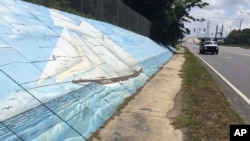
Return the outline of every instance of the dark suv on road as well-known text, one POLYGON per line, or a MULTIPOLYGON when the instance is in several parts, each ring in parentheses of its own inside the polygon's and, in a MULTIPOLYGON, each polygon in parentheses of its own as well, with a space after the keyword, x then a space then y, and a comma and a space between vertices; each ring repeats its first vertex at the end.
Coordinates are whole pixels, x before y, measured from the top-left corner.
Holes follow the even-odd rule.
POLYGON ((208 52, 215 54, 218 54, 219 52, 219 48, 217 42, 213 41, 205 41, 200 43, 199 52, 202 54, 206 54, 204 53, 208 52))

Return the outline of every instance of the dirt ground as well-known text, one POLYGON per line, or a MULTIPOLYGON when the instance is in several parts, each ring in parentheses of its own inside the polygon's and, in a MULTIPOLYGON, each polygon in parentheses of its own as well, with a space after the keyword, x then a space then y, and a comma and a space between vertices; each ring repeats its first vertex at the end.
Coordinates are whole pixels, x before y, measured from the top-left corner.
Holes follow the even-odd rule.
MULTIPOLYGON (((184 58, 182 53, 178 54, 175 54, 151 80, 129 101, 126 106, 119 111, 119 114, 116 115, 110 120, 107 123, 91 140, 96 141, 183 141, 183 134, 180 130, 174 129, 171 123, 171 119, 178 115, 180 111, 180 104, 176 100, 180 101, 180 98, 176 98, 177 95, 181 88, 182 80, 179 75, 182 65, 184 62, 184 58)), ((183 53, 183 50, 179 51, 183 53)))

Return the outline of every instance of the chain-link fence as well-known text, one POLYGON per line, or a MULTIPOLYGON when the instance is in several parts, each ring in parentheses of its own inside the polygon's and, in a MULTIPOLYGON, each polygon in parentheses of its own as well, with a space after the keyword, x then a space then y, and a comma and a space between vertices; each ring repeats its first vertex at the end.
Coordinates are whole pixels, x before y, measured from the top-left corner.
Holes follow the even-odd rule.
POLYGON ((150 21, 129 7, 118 0, 71 0, 70 2, 71 8, 75 9, 80 12, 93 17, 94 18, 113 24, 132 31, 143 35, 145 36, 149 36, 150 34, 151 21, 150 21))

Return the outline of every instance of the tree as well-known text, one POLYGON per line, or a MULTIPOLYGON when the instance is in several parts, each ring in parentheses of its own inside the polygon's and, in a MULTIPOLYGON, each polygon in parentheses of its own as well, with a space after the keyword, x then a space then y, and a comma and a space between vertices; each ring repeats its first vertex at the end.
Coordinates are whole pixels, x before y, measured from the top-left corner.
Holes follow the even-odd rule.
POLYGON ((250 46, 250 29, 245 29, 241 30, 234 30, 231 32, 230 33, 226 39, 225 40, 225 44, 237 45, 250 46))
POLYGON ((162 42, 162 43, 175 45, 179 39, 183 38, 185 34, 189 34, 190 30, 186 28, 185 29, 184 22, 200 21, 202 21, 205 19, 199 19, 192 17, 189 13, 192 8, 197 7, 202 8, 208 5, 209 4, 201 1, 203 0, 123 0, 123 2, 142 15, 152 21, 151 35, 150 36, 153 40, 162 42))
POLYGON ((44 6, 53 8, 61 10, 65 10, 69 8, 70 0, 23 0, 26 1, 38 4, 44 5, 44 6))

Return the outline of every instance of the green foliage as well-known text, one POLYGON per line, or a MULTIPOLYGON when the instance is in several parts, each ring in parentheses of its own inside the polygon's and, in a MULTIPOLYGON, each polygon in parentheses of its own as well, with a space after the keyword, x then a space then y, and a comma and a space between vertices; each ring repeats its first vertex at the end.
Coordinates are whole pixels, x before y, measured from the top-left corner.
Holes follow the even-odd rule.
POLYGON ((87 17, 92 18, 94 18, 90 15, 86 15, 80 12, 78 12, 74 9, 70 7, 71 3, 72 0, 22 0, 25 1, 30 2, 36 4, 42 5, 47 7, 56 9, 64 11, 78 15, 87 17))
POLYGON ((49 7, 61 10, 65 9, 64 10, 69 8, 70 0, 23 0, 25 1, 34 3, 46 6, 47 7, 49 7))
POLYGON ((151 38, 162 43, 175 45, 179 39, 183 38, 185 34, 189 34, 190 30, 186 28, 185 29, 184 22, 198 21, 202 21, 205 19, 199 19, 192 17, 189 13, 192 8, 197 7, 202 8, 208 5, 209 4, 201 1, 203 0, 124 0, 122 1, 133 9, 141 14, 145 17, 152 21, 151 38))
POLYGON ((225 40, 225 44, 236 45, 241 45, 250 46, 250 29, 244 29, 242 30, 233 30, 228 36, 225 40))

